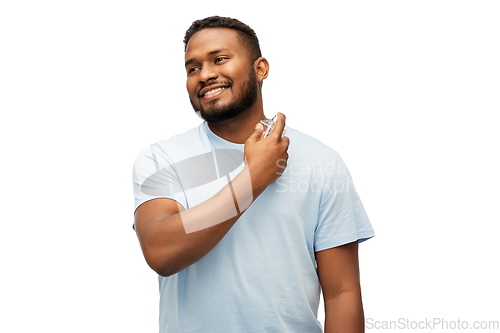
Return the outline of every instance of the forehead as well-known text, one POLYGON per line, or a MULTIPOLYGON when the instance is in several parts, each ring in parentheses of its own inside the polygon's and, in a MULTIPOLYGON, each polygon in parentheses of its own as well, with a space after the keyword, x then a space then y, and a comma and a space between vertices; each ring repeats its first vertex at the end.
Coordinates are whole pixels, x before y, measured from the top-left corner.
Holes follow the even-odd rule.
POLYGON ((206 28, 195 33, 188 42, 185 54, 185 59, 188 59, 192 57, 196 57, 205 55, 215 50, 227 49, 236 53, 245 52, 245 46, 236 30, 225 28, 206 28))

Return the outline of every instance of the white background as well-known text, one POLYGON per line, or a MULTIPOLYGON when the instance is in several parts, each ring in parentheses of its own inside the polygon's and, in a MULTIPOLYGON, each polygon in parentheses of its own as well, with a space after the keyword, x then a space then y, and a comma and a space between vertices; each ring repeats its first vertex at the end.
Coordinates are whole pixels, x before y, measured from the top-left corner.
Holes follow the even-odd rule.
POLYGON ((366 319, 379 322, 405 318, 415 321, 438 317, 448 321, 500 320, 498 259, 500 163, 499 159, 500 63, 500 4, 496 1, 300 1, 198 2, 134 1, 3 1, 0 6, 1 212, 0 254, 2 271, 0 289, 1 316, 0 332, 157 332, 158 288, 155 273, 145 264, 133 228, 132 164, 137 154, 150 144, 197 126, 201 121, 192 110, 185 89, 183 36, 192 21, 212 15, 236 17, 256 30, 271 72, 264 86, 265 113, 269 117, 279 111, 286 114, 288 125, 316 137, 341 153, 348 166, 378 236, 360 246, 361 275, 366 319))

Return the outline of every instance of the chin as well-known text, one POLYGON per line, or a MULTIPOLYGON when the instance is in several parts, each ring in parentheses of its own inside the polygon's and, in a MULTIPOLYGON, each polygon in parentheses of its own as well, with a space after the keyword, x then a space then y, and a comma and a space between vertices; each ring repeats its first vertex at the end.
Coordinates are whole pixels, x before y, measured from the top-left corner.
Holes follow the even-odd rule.
POLYGON ((242 113, 238 110, 233 109, 229 112, 212 112, 205 110, 203 110, 197 111, 198 115, 203 119, 210 123, 221 123, 228 120, 233 118, 242 113))

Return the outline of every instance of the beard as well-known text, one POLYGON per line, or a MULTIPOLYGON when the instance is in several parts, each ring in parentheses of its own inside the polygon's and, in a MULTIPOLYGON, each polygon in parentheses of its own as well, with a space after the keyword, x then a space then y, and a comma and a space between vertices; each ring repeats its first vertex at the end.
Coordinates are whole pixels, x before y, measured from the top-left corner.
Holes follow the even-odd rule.
POLYGON ((242 95, 238 98, 233 98, 233 100, 227 104, 218 106, 216 106, 217 100, 210 102, 211 105, 205 109, 201 104, 198 111, 192 99, 189 99, 193 108, 201 118, 210 123, 220 123, 239 115, 250 108, 257 101, 258 93, 258 83, 255 79, 255 71, 252 65, 248 79, 240 85, 240 90, 242 95))

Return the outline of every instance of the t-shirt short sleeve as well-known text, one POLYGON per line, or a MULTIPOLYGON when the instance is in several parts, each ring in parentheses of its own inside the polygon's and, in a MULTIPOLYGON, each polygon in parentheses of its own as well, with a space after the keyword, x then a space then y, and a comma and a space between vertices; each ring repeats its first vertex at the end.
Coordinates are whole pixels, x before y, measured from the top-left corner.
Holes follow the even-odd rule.
POLYGON ((133 168, 134 211, 142 204, 147 201, 158 198, 168 198, 176 201, 185 208, 187 205, 184 193, 174 163, 171 162, 163 150, 155 143, 142 151, 136 158, 133 168))
POLYGON ((314 248, 316 252, 330 248, 346 244, 357 240, 362 242, 374 236, 374 232, 366 212, 363 206, 358 194, 355 189, 350 173, 341 157, 335 152, 333 159, 332 167, 325 170, 323 187, 320 201, 318 217, 314 238, 315 242, 314 248))

